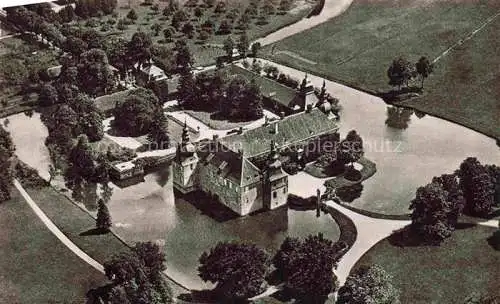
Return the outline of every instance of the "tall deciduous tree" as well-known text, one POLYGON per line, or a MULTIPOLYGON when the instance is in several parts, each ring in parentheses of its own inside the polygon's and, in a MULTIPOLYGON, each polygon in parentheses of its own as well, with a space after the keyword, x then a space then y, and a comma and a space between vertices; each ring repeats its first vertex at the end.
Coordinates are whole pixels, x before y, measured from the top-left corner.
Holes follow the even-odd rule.
POLYGON ((348 277, 344 286, 339 289, 338 295, 337 304, 359 304, 372 303, 395 304, 400 304, 399 296, 400 292, 392 285, 392 276, 387 273, 383 268, 377 265, 374 265, 370 267, 365 266, 358 269, 348 277))
POLYGON ((190 73, 191 69, 191 68, 194 63, 193 57, 185 40, 180 40, 176 42, 175 50, 176 50, 175 60, 177 65, 177 70, 181 75, 184 74, 190 73))
POLYGON ((352 164, 360 159, 364 155, 363 144, 362 138, 360 136, 355 130, 351 130, 347 135, 345 139, 340 143, 339 154, 339 160, 345 164, 350 163, 352 164))
POLYGON ((158 108, 158 100, 154 93, 149 90, 143 89, 139 89, 129 94, 129 95, 122 104, 115 108, 114 112, 115 118, 112 125, 122 134, 130 136, 138 136, 148 134, 152 126, 154 115, 158 108))
POLYGON ((465 211, 469 214, 477 216, 485 216, 490 213, 494 205, 495 186, 492 177, 489 173, 488 169, 484 166, 475 158, 469 157, 463 161, 458 172, 460 179, 460 185, 463 191, 466 201, 465 211))
POLYGON ((425 78, 428 78, 433 71, 433 65, 427 57, 424 56, 419 59, 415 66, 416 68, 416 72, 420 75, 421 81, 421 87, 423 90, 425 78))
POLYGON ((321 233, 317 235, 310 235, 303 241, 293 238, 286 238, 273 260, 274 265, 284 281, 288 290, 294 297, 307 303, 319 303, 325 300, 329 293, 335 290, 337 285, 337 280, 333 270, 340 257, 340 243, 334 244, 331 240, 325 239, 321 233))
POLYGON ((237 47, 240 54, 244 59, 245 57, 246 59, 249 48, 249 44, 250 44, 248 36, 246 32, 243 32, 240 36, 238 42, 237 47))
POLYGON ((412 66, 408 60, 403 57, 395 58, 387 71, 387 75, 389 79, 389 85, 396 86, 400 89, 402 85, 408 85, 408 81, 412 78, 412 66))
POLYGON ((145 243, 138 243, 133 247, 131 252, 125 252, 104 263, 105 272, 108 278, 113 282, 113 286, 109 293, 110 302, 114 304, 123 303, 164 304, 173 303, 172 293, 168 284, 161 273, 165 270, 165 257, 159 246, 150 242, 145 243))
POLYGON ((439 244, 445 239, 449 237, 454 229, 454 222, 449 219, 454 219, 456 210, 454 204, 448 200, 448 192, 444 190, 440 184, 434 182, 417 189, 416 196, 411 202, 410 209, 413 211, 411 216, 412 220, 411 228, 428 243, 435 244, 439 244))
POLYGON ((0 125, 0 187, 0 203, 10 199, 11 197, 11 192, 12 182, 13 176, 12 165, 11 161, 14 154, 15 148, 11 137, 9 133, 0 125))
POLYGON ((235 43, 231 36, 230 36, 224 41, 223 48, 226 54, 226 58, 228 62, 232 62, 233 58, 233 51, 235 47, 235 43))
POLYGON ((99 93, 105 93, 115 85, 114 78, 110 69, 108 59, 106 53, 100 49, 92 49, 83 53, 82 53, 80 62, 78 65, 78 76, 80 87, 83 91, 89 94, 96 95, 99 93))
POLYGON ((55 87, 50 84, 45 84, 41 89, 38 98, 38 104, 41 106, 50 106, 58 103, 58 93, 55 87))
POLYGON ((209 281, 216 284, 215 290, 220 298, 224 300, 236 300, 248 298, 256 295, 263 290, 265 279, 270 263, 270 259, 267 253, 254 245, 250 245, 234 243, 223 242, 218 244, 208 252, 204 252, 200 258, 200 265, 198 269, 200 277, 205 281, 209 281))

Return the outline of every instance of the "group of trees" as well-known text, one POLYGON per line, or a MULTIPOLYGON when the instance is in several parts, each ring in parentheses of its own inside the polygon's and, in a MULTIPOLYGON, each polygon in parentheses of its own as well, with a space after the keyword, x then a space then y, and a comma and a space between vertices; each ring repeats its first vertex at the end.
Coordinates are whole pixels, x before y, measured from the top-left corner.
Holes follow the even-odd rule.
POLYGON ((421 89, 423 89, 425 79, 430 76, 433 71, 434 66, 432 62, 426 57, 422 56, 415 65, 403 57, 395 58, 387 71, 387 75, 389 79, 389 85, 396 87, 400 90, 402 86, 408 87, 409 81, 417 76, 419 76, 421 80, 421 89))
POLYGON ((131 251, 121 253, 103 264, 106 275, 112 283, 102 288, 100 293, 94 290, 88 293, 89 296, 94 298, 94 303, 105 303, 112 304, 116 303, 125 304, 164 304, 173 303, 173 299, 171 289, 162 273, 166 270, 165 261, 165 257, 159 245, 149 242, 144 243, 138 243, 133 247, 131 251))
POLYGON ((15 147, 13 143, 12 139, 9 133, 1 125, 0 127, 0 185, 0 202, 3 202, 11 198, 10 192, 12 185, 13 174, 12 165, 12 158, 14 157, 15 147))
POLYGON ((201 73, 195 77, 192 73, 187 73, 181 76, 178 89, 179 101, 182 106, 186 108, 200 109, 208 111, 213 111, 218 110, 221 115, 228 119, 243 120, 254 120, 263 116, 262 94, 258 85, 255 80, 248 81, 244 78, 240 76, 236 76, 229 80, 227 76, 221 71, 211 75, 201 73))
POLYGON ((317 300, 326 298, 329 293, 335 290, 338 284, 332 269, 340 257, 343 244, 334 243, 319 234, 310 236, 303 240, 292 238, 286 238, 280 249, 273 259, 264 251, 253 245, 243 244, 232 242, 224 242, 220 243, 209 251, 202 254, 200 261, 199 274, 202 279, 216 284, 215 291, 220 300, 232 302, 251 297, 256 295, 264 290, 266 286, 266 277, 270 272, 272 263, 281 280, 285 282, 287 290, 293 297, 313 303, 317 300))
POLYGON ((113 13, 117 6, 117 0, 77 0, 75 4, 75 14, 82 18, 97 17, 103 15, 107 15, 113 13))
POLYGON ((323 151, 316 162, 323 167, 329 166, 333 169, 342 169, 340 172, 344 171, 346 165, 350 164, 349 169, 345 174, 344 177, 351 180, 358 180, 362 177, 359 172, 353 169, 353 164, 359 160, 364 154, 363 141, 360 135, 355 130, 351 130, 341 142, 330 142, 328 147, 324 148, 323 151))
POLYGON ((169 137, 167 131, 167 120, 163 112, 162 105, 158 98, 154 94, 151 90, 140 88, 129 94, 123 102, 119 104, 114 110, 114 114, 113 127, 121 134, 127 136, 139 136, 147 134, 150 141, 156 143, 158 147, 165 147, 169 146, 169 137))
POLYGON ((412 230, 422 237, 424 241, 434 244, 438 244, 451 235, 456 226, 459 217, 463 212, 473 216, 488 216, 494 207, 500 205, 500 168, 494 165, 483 165, 475 158, 470 157, 464 160, 457 171, 452 174, 445 174, 438 177, 434 177, 431 183, 417 189, 416 196, 409 207, 412 211, 412 230))
MULTIPOLYGON (((209 251, 203 253, 200 258, 199 274, 202 279, 216 284, 214 291, 220 303, 234 303, 254 296, 264 291, 267 286, 266 280, 268 275, 284 282, 286 294, 304 303, 324 303, 329 294, 337 290, 339 284, 333 271, 348 246, 342 242, 335 243, 325 238, 321 233, 315 235, 311 235, 302 240, 288 236, 284 241, 272 260, 267 252, 253 245, 233 242, 221 242, 209 251), (272 276, 271 270, 275 271, 272 276)), ((370 267, 363 266, 351 274, 347 279, 346 283, 339 291, 339 297, 336 303, 343 304, 378 303, 399 304, 399 292, 392 284, 392 277, 376 264, 370 267)))

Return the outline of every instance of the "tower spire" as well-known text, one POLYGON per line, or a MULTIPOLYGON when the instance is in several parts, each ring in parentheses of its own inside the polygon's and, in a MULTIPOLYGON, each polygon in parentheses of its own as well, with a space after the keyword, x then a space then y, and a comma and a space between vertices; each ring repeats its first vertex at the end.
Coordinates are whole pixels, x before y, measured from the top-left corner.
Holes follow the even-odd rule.
POLYGON ((187 125, 186 118, 185 120, 182 133, 182 144, 185 145, 189 142, 190 138, 189 135, 189 131, 187 125))

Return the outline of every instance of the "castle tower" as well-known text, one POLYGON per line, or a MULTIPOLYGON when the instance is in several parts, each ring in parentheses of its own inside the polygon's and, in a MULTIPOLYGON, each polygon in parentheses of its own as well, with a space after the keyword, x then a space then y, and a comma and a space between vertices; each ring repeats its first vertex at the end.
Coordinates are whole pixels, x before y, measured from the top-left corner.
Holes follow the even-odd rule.
POLYGON ((279 154, 275 142, 271 142, 271 151, 268 160, 266 171, 264 183, 264 205, 269 209, 275 209, 286 204, 288 195, 288 176, 282 169, 282 165, 279 159, 279 154))
POLYGON ((314 87, 313 85, 308 78, 308 75, 306 74, 300 86, 298 94, 301 100, 302 106, 305 111, 306 109, 314 107, 318 103, 318 99, 315 93, 314 92, 314 87))
POLYGON ((189 132, 186 122, 184 124, 181 143, 177 144, 176 157, 172 165, 173 169, 173 182, 174 188, 182 193, 187 193, 196 189, 196 176, 195 174, 197 165, 199 160, 196 151, 195 145, 190 141, 189 132))

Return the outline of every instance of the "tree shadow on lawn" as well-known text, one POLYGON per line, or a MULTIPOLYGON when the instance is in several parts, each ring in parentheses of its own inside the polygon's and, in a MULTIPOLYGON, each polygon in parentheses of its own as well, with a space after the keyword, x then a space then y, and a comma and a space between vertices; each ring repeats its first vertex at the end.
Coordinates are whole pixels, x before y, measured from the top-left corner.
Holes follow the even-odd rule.
POLYGON ((500 251, 500 230, 496 230, 487 240, 488 244, 495 250, 500 251))
POLYGON ((246 117, 229 117, 218 111, 210 114, 210 119, 218 121, 225 121, 233 123, 239 123, 248 122, 248 123, 252 122, 257 119, 246 117))
MULTIPOLYGON (((388 240, 390 244, 396 247, 409 247, 432 246, 439 246, 439 243, 430 241, 425 239, 422 235, 417 233, 413 230, 412 230, 411 226, 408 226, 396 231, 391 235, 389 236, 388 240)), ((455 228, 457 230, 461 230, 473 228, 478 225, 472 223, 458 223, 455 228)))
POLYGON ((96 228, 92 228, 88 230, 79 234, 79 236, 90 236, 103 235, 108 233, 111 231, 108 229, 96 228))

